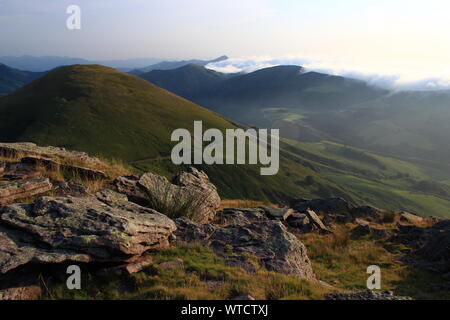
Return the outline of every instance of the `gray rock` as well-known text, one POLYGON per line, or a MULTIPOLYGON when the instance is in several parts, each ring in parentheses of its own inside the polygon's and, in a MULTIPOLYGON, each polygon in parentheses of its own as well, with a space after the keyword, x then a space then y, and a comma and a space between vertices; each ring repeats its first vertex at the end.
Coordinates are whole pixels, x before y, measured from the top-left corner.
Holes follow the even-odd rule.
POLYGON ((9 204, 19 199, 29 198, 46 192, 52 189, 52 185, 48 178, 31 178, 22 180, 12 181, 0 185, 0 206, 4 205, 9 204))
POLYGON ((296 199, 291 201, 291 207, 295 210, 301 212, 305 212, 308 208, 318 213, 324 212, 327 213, 348 213, 352 207, 347 201, 341 198, 331 198, 329 199, 317 199, 313 200, 303 199, 296 199))
POLYGON ((28 262, 49 263, 58 263, 66 261, 88 262, 93 261, 126 261, 138 256, 148 250, 165 248, 169 246, 169 240, 176 227, 173 221, 161 214, 151 209, 142 207, 127 200, 125 196, 112 191, 102 191, 94 195, 80 198, 72 197, 41 197, 32 205, 25 205, 17 204, 4 207, 0 209, 0 273, 4 273, 28 262))
POLYGON ((360 224, 352 230, 352 235, 354 238, 358 238, 369 235, 370 236, 377 239, 384 239, 389 238, 389 234, 387 230, 373 227, 368 224, 360 224))
POLYGON ((316 229, 317 229, 322 232, 329 233, 331 233, 331 231, 325 226, 321 220, 314 211, 308 209, 305 211, 307 216, 316 229))
POLYGON ((295 211, 289 208, 277 208, 271 207, 263 206, 261 207, 270 218, 273 219, 284 221, 288 219, 294 212, 295 211))
POLYGON ((97 158, 89 156, 87 153, 75 151, 70 151, 63 148, 50 146, 46 147, 37 146, 36 144, 27 142, 20 142, 18 143, 0 143, 0 155, 12 157, 27 157, 25 156, 35 157, 36 156, 46 158, 53 158, 73 159, 77 162, 82 162, 87 165, 92 166, 97 166, 103 163, 97 158))
POLYGON ((235 209, 229 208, 221 211, 217 212, 216 217, 214 223, 222 226, 227 225, 246 225, 255 222, 259 221, 260 222, 269 220, 264 210, 260 208, 237 208, 235 209))
POLYGON ((192 222, 186 219, 176 219, 177 229, 175 233, 178 243, 187 243, 198 242, 213 249, 218 255, 224 257, 229 265, 240 266, 252 272, 251 263, 248 259, 248 255, 254 256, 260 259, 261 264, 266 270, 282 273, 295 275, 300 278, 311 280, 316 279, 304 245, 292 234, 288 232, 285 226, 280 222, 271 220, 259 222, 255 222, 245 225, 230 225, 223 227, 212 225, 203 225, 192 222))
MULTIPOLYGON (((152 203, 147 202, 149 197, 160 203, 168 203, 172 202, 183 203, 190 203, 190 207, 194 208, 191 218, 197 222, 206 224, 210 222, 215 218, 216 212, 219 207, 221 201, 216 188, 209 180, 208 176, 205 173, 194 168, 191 168, 186 171, 181 173, 175 177, 172 184, 164 177, 149 172, 142 175, 138 175, 118 178, 113 182, 114 189, 129 196, 130 200, 140 204, 152 207, 152 203)), ((166 214, 172 214, 169 212, 162 212, 166 214)))
POLYGON ((415 225, 422 223, 424 220, 423 218, 417 215, 407 212, 401 212, 400 215, 400 221, 415 225))
POLYGON ((354 219, 358 218, 369 219, 373 221, 379 221, 383 218, 382 214, 382 210, 379 209, 371 206, 358 206, 360 207, 352 208, 351 211, 350 211, 354 219))

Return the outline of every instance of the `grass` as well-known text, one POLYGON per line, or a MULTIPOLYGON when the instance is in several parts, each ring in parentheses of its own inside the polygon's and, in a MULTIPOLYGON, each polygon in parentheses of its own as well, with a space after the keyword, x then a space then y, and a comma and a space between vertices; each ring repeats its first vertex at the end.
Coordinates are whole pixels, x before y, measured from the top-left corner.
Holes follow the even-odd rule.
MULTIPOLYGON (((118 159, 124 163, 100 168, 111 176, 120 175, 128 171, 137 172, 151 171, 170 177, 188 166, 174 166, 170 160, 170 152, 175 143, 170 141, 171 132, 178 128, 192 129, 194 120, 202 120, 205 128, 217 128, 221 130, 236 128, 235 124, 212 112, 151 84, 142 79, 100 66, 88 66, 76 65, 55 70, 11 95, 0 100, 0 138, 5 141, 31 141, 43 145, 52 145, 83 151, 109 159, 118 159), (125 166, 128 170, 120 171, 125 166)), ((437 170, 431 170, 403 161, 386 158, 360 150, 329 142, 315 143, 301 143, 283 139, 281 143, 280 170, 276 176, 260 176, 260 165, 197 165, 196 167, 206 172, 217 187, 222 198, 229 199, 243 199, 266 202, 285 203, 291 198, 313 198, 342 197, 354 204, 370 204, 390 210, 408 210, 424 215, 449 215, 450 197, 435 195, 427 191, 419 192, 413 190, 416 182, 442 176, 442 180, 449 179, 437 170)), ((289 74, 295 70, 284 70, 289 74)))
POLYGON ((48 299, 139 299, 196 300, 200 299, 217 300, 227 299, 242 294, 249 294, 255 298, 264 300, 293 299, 301 300, 310 299, 322 299, 326 290, 318 284, 299 279, 292 276, 268 272, 261 269, 252 274, 240 268, 226 266, 223 260, 215 255, 211 250, 196 244, 191 244, 159 252, 153 254, 155 264, 141 272, 128 276, 116 276, 112 275, 102 279, 95 278, 90 274, 85 274, 82 283, 82 291, 68 291, 64 283, 54 283, 49 285, 49 290, 43 298, 48 299), (163 270, 158 268, 157 264, 179 258, 184 259, 184 265, 171 270, 163 270))
POLYGON ((168 216, 173 219, 183 217, 185 217, 191 220, 200 222, 202 218, 199 214, 202 207, 209 196, 209 194, 204 192, 192 191, 188 191, 172 184, 167 179, 162 179, 154 184, 152 188, 142 188, 148 206, 153 209, 168 216))
POLYGON ((351 225, 334 227, 334 234, 329 235, 309 234, 299 236, 300 240, 307 246, 308 253, 318 278, 342 290, 365 290, 368 276, 367 267, 371 265, 377 265, 381 268, 382 284, 382 290, 393 290, 395 294, 415 297, 419 299, 450 299, 450 292, 438 292, 433 289, 433 285, 444 281, 440 275, 406 265, 399 260, 407 248, 389 241, 366 238, 355 240, 351 239, 351 225))

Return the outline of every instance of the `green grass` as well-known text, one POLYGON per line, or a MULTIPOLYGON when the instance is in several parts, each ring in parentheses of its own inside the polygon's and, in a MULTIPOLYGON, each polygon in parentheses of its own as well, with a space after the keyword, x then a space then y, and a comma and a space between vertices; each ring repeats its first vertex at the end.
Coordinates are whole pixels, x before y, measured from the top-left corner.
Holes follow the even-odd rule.
POLYGON ((381 268, 381 290, 392 290, 397 295, 411 296, 417 299, 450 299, 450 292, 438 292, 432 287, 444 281, 441 275, 416 268, 400 262, 400 258, 407 247, 387 241, 364 238, 357 240, 351 239, 351 231, 350 226, 340 226, 334 230, 335 234, 330 235, 310 234, 300 236, 301 241, 307 246, 308 253, 318 278, 342 290, 366 290, 367 272, 367 266, 376 265, 381 268))
MULTIPOLYGON (((170 152, 175 143, 170 141, 171 132, 178 128, 192 129, 194 120, 203 120, 204 130, 212 127, 220 129, 233 128, 237 125, 214 113, 153 85, 142 79, 101 66, 76 65, 55 70, 11 95, 0 99, 0 141, 29 141, 44 145, 53 145, 83 151, 109 159, 118 159, 130 165, 135 172, 154 171, 169 178, 187 166, 174 166, 170 160, 170 152)), ((320 143, 305 143, 283 140, 280 158, 280 172, 275 176, 261 176, 259 165, 196 165, 198 169, 204 170, 218 188, 221 197, 228 199, 244 199, 286 203, 290 198, 299 197, 309 198, 342 197, 355 204, 371 204, 392 210, 407 209, 425 215, 449 215, 450 199, 445 196, 433 194, 433 190, 417 190, 418 182, 441 176, 441 180, 450 179, 440 171, 394 159, 385 158, 362 150, 324 141, 320 143)), ((292 119, 291 114, 287 114, 289 121, 303 121, 292 119)), ((285 109, 277 108, 271 113, 281 112, 285 109)))
POLYGON ((89 273, 85 274, 82 283, 82 290, 69 291, 63 283, 49 283, 49 290, 43 298, 48 299, 117 299, 196 300, 200 299, 217 300, 227 299, 242 294, 249 294, 258 299, 267 299, 271 300, 284 299, 323 299, 324 288, 317 284, 286 275, 269 272, 260 269, 255 273, 249 273, 242 269, 226 266, 223 260, 215 255, 211 250, 195 244, 191 244, 159 252, 153 254, 155 264, 141 272, 132 275, 120 276, 111 275, 104 278, 95 277, 89 273), (185 264, 170 270, 159 269, 157 264, 175 259, 182 258, 185 264))

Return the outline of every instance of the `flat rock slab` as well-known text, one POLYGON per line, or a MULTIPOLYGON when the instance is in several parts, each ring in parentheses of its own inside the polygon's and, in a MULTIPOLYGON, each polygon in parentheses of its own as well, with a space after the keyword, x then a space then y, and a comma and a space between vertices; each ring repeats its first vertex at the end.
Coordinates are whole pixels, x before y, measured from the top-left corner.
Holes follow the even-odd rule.
POLYGON ((13 202, 18 199, 22 199, 38 195, 46 192, 52 189, 52 185, 48 178, 31 178, 29 179, 14 181, 4 184, 0 184, 0 206, 3 205, 9 204, 13 202))
POLYGON ((318 216, 314 211, 307 209, 305 212, 306 216, 308 217, 311 222, 319 231, 327 233, 331 233, 331 231, 326 227, 318 216))
POLYGON ((0 143, 0 155, 10 156, 15 157, 35 156, 47 158, 55 158, 75 159, 81 161, 87 165, 91 165, 96 166, 102 163, 98 158, 92 157, 85 152, 71 151, 58 147, 54 147, 50 146, 46 147, 37 146, 36 144, 27 142, 21 142, 19 143, 0 143))
POLYGON ((32 262, 43 263, 60 263, 66 261, 99 262, 130 261, 139 256, 147 250, 167 248, 172 235, 176 228, 174 222, 166 216, 148 208, 129 202, 125 196, 112 191, 106 190, 87 197, 41 197, 32 205, 17 204, 6 206, 0 209, 0 273, 4 273, 21 265, 32 262))

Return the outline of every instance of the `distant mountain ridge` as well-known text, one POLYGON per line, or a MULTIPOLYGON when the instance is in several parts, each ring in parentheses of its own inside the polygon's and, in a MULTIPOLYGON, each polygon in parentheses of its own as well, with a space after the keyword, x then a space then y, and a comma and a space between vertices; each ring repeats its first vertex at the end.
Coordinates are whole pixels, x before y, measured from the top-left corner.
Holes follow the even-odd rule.
POLYGON ((0 57, 0 62, 14 68, 36 72, 48 71, 58 67, 79 64, 99 64, 119 69, 123 71, 128 71, 138 67, 159 62, 162 59, 148 58, 141 58, 117 60, 91 60, 71 57, 45 56, 37 57, 29 55, 25 55, 21 56, 4 56, 0 57))
POLYGON ((450 91, 403 91, 395 92, 380 88, 359 80, 315 72, 309 72, 298 66, 279 66, 262 69, 249 73, 226 77, 225 74, 214 73, 214 76, 206 77, 212 71, 200 66, 194 68, 155 72, 141 76, 154 83, 238 122, 256 126, 280 128, 283 137, 308 142, 332 141, 403 159, 438 168, 450 173, 450 145, 447 140, 450 134, 450 91), (197 86, 192 86, 193 79, 203 79, 197 86))
POLYGON ((33 72, 25 71, 9 67, 9 66, 0 63, 0 97, 11 93, 25 85, 30 82, 44 75, 44 72, 33 72))
POLYGON ((170 70, 180 68, 191 64, 195 64, 200 66, 204 66, 210 63, 220 62, 228 59, 227 55, 224 55, 217 58, 210 60, 202 60, 194 59, 190 60, 174 61, 164 61, 151 65, 147 67, 136 69, 129 72, 132 74, 137 75, 141 75, 154 70, 170 70))
MULTIPOLYGON (((171 150, 176 143, 171 141, 171 133, 178 128, 192 129, 194 120, 202 120, 204 128, 216 128, 222 131, 242 127, 211 111, 135 76, 97 65, 76 65, 56 69, 0 100, 0 142, 30 141, 44 146, 50 145, 68 148, 123 161, 139 172, 150 171, 170 176, 190 165, 175 166, 170 159, 171 150)), ((218 187, 223 198, 283 201, 294 198, 342 197, 356 204, 370 203, 376 206, 436 215, 447 215, 450 207, 450 186, 444 181, 431 181, 430 177, 438 176, 445 180, 445 174, 438 170, 426 170, 410 163, 369 153, 365 151, 334 143, 303 143, 282 139, 280 143, 280 170, 276 176, 260 176, 260 165, 194 165, 205 172, 218 187)), ((272 83, 297 77, 298 69, 284 68, 282 77, 272 79, 272 83)), ((348 83, 340 79, 330 78, 340 85, 348 83)), ((265 81, 261 80, 255 87, 265 88, 265 81)), ((257 79, 262 79, 265 72, 255 74, 257 79)), ((322 84, 326 76, 320 76, 317 84, 322 84)), ((297 126, 298 118, 287 119, 297 126)), ((333 114, 329 109, 318 114, 333 114)), ((239 76, 224 80, 228 83, 239 76)), ((273 78, 273 69, 267 72, 273 78)), ((194 65, 188 68, 199 71, 194 65)), ((237 118, 239 109, 235 109, 237 118)), ((239 111, 244 114, 245 108, 239 111)))

